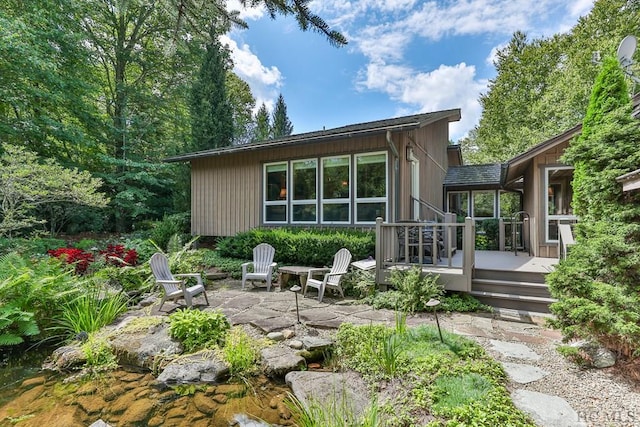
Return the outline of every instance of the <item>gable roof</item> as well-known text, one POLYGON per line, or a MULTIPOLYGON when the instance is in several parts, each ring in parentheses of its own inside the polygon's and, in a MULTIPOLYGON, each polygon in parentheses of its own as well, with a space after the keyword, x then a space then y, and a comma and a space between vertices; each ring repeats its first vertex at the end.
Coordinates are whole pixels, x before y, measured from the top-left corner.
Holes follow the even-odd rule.
POLYGON ((502 183, 504 167, 501 163, 495 164, 471 165, 452 166, 448 170, 444 180, 444 186, 448 191, 459 190, 467 190, 475 188, 481 188, 485 189, 500 188, 502 183))
POLYGON ((460 120, 461 116, 460 109, 446 110, 388 119, 349 125, 331 129, 292 135, 281 138, 245 144, 219 148, 174 156, 165 159, 166 162, 178 162, 213 156, 219 156, 246 151, 263 150, 286 146, 321 143, 337 139, 351 138, 364 135, 381 134, 390 131, 403 131, 421 128, 438 121, 445 119, 451 122, 460 120))

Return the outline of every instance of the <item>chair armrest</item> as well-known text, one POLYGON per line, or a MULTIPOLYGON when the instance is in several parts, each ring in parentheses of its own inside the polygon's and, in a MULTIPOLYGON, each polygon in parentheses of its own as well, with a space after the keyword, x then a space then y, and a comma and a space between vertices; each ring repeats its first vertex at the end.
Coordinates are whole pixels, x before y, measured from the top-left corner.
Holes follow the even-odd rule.
POLYGON ((192 278, 196 278, 198 284, 202 285, 203 284, 202 279, 202 275, 199 273, 186 273, 182 274, 174 274, 174 277, 181 277, 192 278))
POLYGON ((241 267, 245 268, 249 265, 253 264, 253 261, 249 261, 251 262, 246 262, 241 264, 241 267))
POLYGON ((183 280, 164 280, 158 279, 157 278, 156 283, 163 284, 171 284, 178 285, 184 282, 183 280))
POLYGON ((315 274, 317 275, 326 273, 331 270, 328 268, 314 268, 308 270, 308 278, 313 278, 311 277, 315 274))

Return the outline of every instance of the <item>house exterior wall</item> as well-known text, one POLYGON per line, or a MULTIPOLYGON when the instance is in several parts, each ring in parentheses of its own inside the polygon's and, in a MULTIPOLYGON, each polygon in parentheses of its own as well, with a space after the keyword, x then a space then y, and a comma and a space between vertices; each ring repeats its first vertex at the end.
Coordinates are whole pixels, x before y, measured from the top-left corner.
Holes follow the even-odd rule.
POLYGON ((569 141, 565 141, 534 157, 532 164, 525 176, 525 199, 534 199, 525 205, 525 210, 527 210, 534 219, 535 234, 532 237, 532 244, 534 256, 554 258, 558 257, 558 248, 557 243, 547 243, 545 240, 545 222, 546 218, 545 211, 545 200, 547 196, 547 188, 545 188, 545 168, 549 166, 563 166, 560 160, 560 158, 569 144, 569 141))
POLYGON ((420 129, 390 133, 398 152, 397 165, 399 180, 396 186, 396 160, 384 134, 342 139, 328 142, 303 144, 258 150, 248 150, 237 153, 227 153, 221 156, 204 157, 191 160, 191 231, 193 235, 214 236, 228 236, 262 226, 263 174, 263 164, 272 162, 347 154, 385 151, 388 155, 388 217, 384 219, 391 222, 397 218, 395 204, 399 201, 398 210, 400 218, 410 213, 411 169, 406 157, 406 147, 410 144, 415 147, 414 153, 420 157, 421 198, 442 207, 442 185, 445 173, 428 158, 427 152, 443 167, 447 168, 448 120, 443 120, 420 129))

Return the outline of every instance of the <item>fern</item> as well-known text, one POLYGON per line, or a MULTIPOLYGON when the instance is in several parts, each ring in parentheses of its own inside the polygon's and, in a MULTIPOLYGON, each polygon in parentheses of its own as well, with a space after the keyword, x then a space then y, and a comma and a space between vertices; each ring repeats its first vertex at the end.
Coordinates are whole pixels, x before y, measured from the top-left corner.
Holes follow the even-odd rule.
POLYGON ((23 311, 16 307, 9 305, 4 305, 0 307, 0 346, 16 345, 24 342, 24 337, 38 335, 40 331, 32 313, 23 311))

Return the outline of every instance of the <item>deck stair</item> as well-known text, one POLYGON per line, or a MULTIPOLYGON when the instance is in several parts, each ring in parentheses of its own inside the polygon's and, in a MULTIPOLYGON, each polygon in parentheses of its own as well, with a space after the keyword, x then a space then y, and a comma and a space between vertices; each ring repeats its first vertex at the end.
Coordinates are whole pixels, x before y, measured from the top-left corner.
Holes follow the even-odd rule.
POLYGON ((555 301, 550 294, 544 278, 546 273, 484 269, 476 269, 472 283, 472 289, 471 294, 482 302, 495 308, 542 313, 549 313, 549 305, 555 301))

